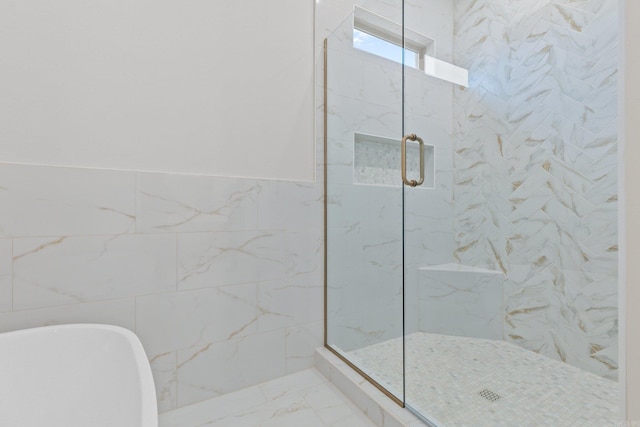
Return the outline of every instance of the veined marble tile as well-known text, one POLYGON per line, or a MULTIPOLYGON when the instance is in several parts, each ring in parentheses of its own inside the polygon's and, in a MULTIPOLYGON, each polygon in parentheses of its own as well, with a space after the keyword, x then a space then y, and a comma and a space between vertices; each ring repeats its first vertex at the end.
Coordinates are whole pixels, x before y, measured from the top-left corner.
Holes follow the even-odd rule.
POLYGON ((552 3, 547 9, 547 14, 544 18, 555 24, 566 26, 577 32, 583 32, 592 22, 596 16, 594 13, 570 7, 572 4, 565 5, 558 3, 552 3))
POLYGON ((616 216, 618 211, 618 207, 617 203, 604 203, 590 213, 584 220, 585 224, 591 231, 590 235, 584 242, 584 247, 587 252, 594 254, 598 254, 609 250, 618 246, 618 224, 608 219, 616 216))
MULTIPOLYGON (((361 84, 364 88, 360 94, 362 100, 367 103, 390 106, 399 105, 402 99, 401 95, 402 91, 403 71, 401 66, 388 60, 380 60, 383 59, 370 54, 371 58, 364 63, 363 72, 361 84), (370 90, 375 87, 377 90, 370 90)), ((404 74, 410 74, 413 70, 409 69, 405 69, 404 74)))
POLYGON ((454 225, 458 260, 475 265, 500 261, 505 273, 506 334, 509 341, 608 377, 616 376, 606 365, 614 366, 615 353, 606 353, 617 333, 610 325, 615 312, 610 306, 616 285, 604 278, 615 276, 616 227, 616 112, 617 49, 616 3, 610 0, 511 1, 501 2, 502 14, 493 17, 494 0, 457 1, 455 9, 454 62, 470 65, 471 88, 454 92, 454 225), (506 16, 509 21, 503 39, 498 42, 488 21, 502 23, 506 16), (495 134, 500 137, 502 158, 487 150, 495 134), (601 362, 590 356, 592 352, 604 351, 601 362))
POLYGON ((363 268, 364 258, 362 252, 362 229, 359 227, 354 228, 328 227, 326 240, 327 250, 327 263, 332 267, 328 269, 327 274, 331 280, 328 283, 332 286, 339 286, 340 277, 344 277, 346 281, 350 280, 346 273, 354 270, 359 272, 363 268))
POLYGON ((270 230, 227 231, 204 233, 178 234, 178 289, 188 289, 203 288, 245 283, 254 283, 260 280, 268 280, 285 278, 287 267, 285 235, 284 231, 270 230))
POLYGON ((0 312, 11 311, 12 307, 12 243, 11 239, 0 239, 0 312))
POLYGON ((555 45, 551 49, 548 63, 551 65, 565 73, 576 77, 580 79, 586 78, 596 63, 597 59, 586 58, 555 45))
MULTIPOLYGON (((386 188, 370 186, 355 186, 345 185, 343 186, 329 186, 328 191, 328 205, 327 226, 333 239, 342 243, 349 241, 354 242, 355 237, 364 226, 373 228, 382 227, 389 228, 395 224, 399 234, 402 226, 396 222, 401 214, 401 200, 402 194, 400 188, 386 188)), ((361 256, 354 252, 349 258, 354 259, 361 256)), ((334 246, 339 250, 340 246, 334 246)))
POLYGON ((454 252, 456 248, 454 233, 452 226, 451 221, 445 221, 431 222, 425 229, 421 229, 419 221, 412 223, 416 228, 416 230, 405 232, 405 264, 420 266, 447 263, 452 261, 454 252))
POLYGON ((134 173, 88 169, 0 164, 0 204, 4 207, 0 212, 0 236, 50 236, 96 234, 117 234, 133 232, 135 225, 135 178, 134 173))
POLYGON ((293 326, 286 329, 286 372, 291 373, 310 368, 314 366, 314 357, 315 349, 322 347, 324 339, 324 321, 318 321, 306 324, 293 326))
MULTIPOLYGON (((302 231, 286 231, 283 238, 284 250, 281 256, 284 261, 285 271, 285 277, 293 279, 321 274, 324 267, 323 259, 324 251, 324 237, 321 228, 302 231)), ((270 278, 266 276, 261 276, 262 280, 270 278)))
POLYGON ((302 396, 286 396, 264 405, 233 414, 222 419, 212 420, 205 424, 212 427, 222 427, 231 425, 240 426, 288 427, 306 426, 313 427, 321 427, 325 425, 312 408, 309 407, 302 396))
POLYGON ((116 325, 135 331, 135 306, 133 297, 125 299, 117 299, 106 301, 77 304, 56 307, 22 310, 4 313, 0 313, 0 332, 4 332, 53 325, 76 323, 94 323, 116 325))
POLYGON ((611 28, 617 28, 618 24, 618 16, 619 12, 618 3, 614 0, 605 0, 597 12, 597 15, 585 30, 585 32, 595 36, 597 40, 596 49, 603 50, 609 49, 617 44, 617 31, 611 31, 611 28))
POLYGON ((258 297, 256 284, 243 284, 177 292, 159 295, 140 296, 136 298, 136 332, 140 338, 148 354, 157 354, 231 339, 248 335, 257 331, 258 317, 258 297))
POLYGON ((337 95, 329 95, 328 114, 329 129, 331 129, 330 137, 335 138, 347 138, 351 136, 353 131, 357 132, 378 135, 402 135, 401 121, 402 117, 400 109, 400 102, 392 104, 391 108, 387 105, 381 105, 366 103, 361 100, 346 98, 331 99, 337 95), (344 111, 352 111, 353 113, 345 116, 344 111), (393 107, 397 104, 397 108, 393 107))
POLYGON ((269 332, 256 334, 178 351, 177 388, 179 407, 231 392, 258 383, 285 375, 285 329, 269 332))
POLYGON ((363 242, 362 248, 365 266, 378 270, 383 270, 387 273, 401 270, 402 262, 402 244, 403 234, 394 228, 363 228, 364 232, 362 236, 363 242))
POLYGON ((257 203, 258 185, 256 180, 249 179, 168 174, 137 173, 137 231, 142 232, 186 232, 257 229, 258 217, 257 203))
POLYGON ((159 293, 175 290, 176 258, 175 235, 143 235, 61 237, 57 238, 14 238, 13 259, 14 285, 14 309, 23 309, 72 304, 107 299, 113 299, 145 294, 159 293))
POLYGON ((304 392, 305 399, 308 404, 313 407, 316 413, 326 425, 339 426, 348 426, 352 427, 361 426, 369 426, 373 424, 365 415, 355 408, 354 404, 349 401, 341 394, 337 394, 332 387, 324 386, 326 387, 315 387, 307 388, 304 392))
POLYGON ((264 396, 271 401, 289 395, 300 394, 306 398, 306 390, 327 382, 316 370, 308 369, 293 375, 289 375, 274 379, 258 385, 264 396))
POLYGON ((177 367, 176 359, 177 355, 175 351, 171 351, 155 355, 149 355, 149 360, 155 384, 158 408, 158 412, 161 413, 176 409, 177 405, 177 395, 176 390, 177 386, 176 365, 177 367))
POLYGON ((333 346, 337 346, 340 350, 349 351, 402 336, 402 307, 400 303, 383 305, 382 300, 374 303, 368 303, 364 309, 358 310, 352 310, 339 316, 335 315, 330 318, 329 329, 330 333, 328 343, 333 346), (376 307, 375 312, 371 307, 376 307))
POLYGON ((303 276, 292 279, 262 282, 258 283, 258 305, 260 312, 258 320, 258 328, 261 332, 304 324, 321 320, 323 315, 323 291, 322 280, 320 274, 310 276, 303 276))
POLYGON ((315 183, 304 183, 261 180, 258 184, 258 203, 259 229, 279 229, 296 230, 314 228, 312 229, 321 229, 322 223, 323 189, 319 181, 315 183))
POLYGON ((320 40, 330 36, 333 31, 341 25, 344 21, 353 11, 353 6, 362 4, 364 0, 349 1, 345 2, 344 0, 327 0, 317 4, 315 9, 316 17, 315 21, 316 25, 316 37, 320 40))
POLYGON ((351 185, 354 180, 354 136, 352 132, 348 136, 332 138, 330 136, 328 140, 327 157, 327 164, 330 172, 327 176, 327 182, 329 186, 344 185, 351 185))
POLYGON ((268 401, 258 386, 253 386, 238 391, 232 392, 216 398, 207 400, 195 405, 189 405, 160 415, 159 420, 159 425, 163 427, 192 427, 205 425, 212 422, 216 422, 235 413, 242 412, 260 405, 267 403, 268 401))
POLYGON ((468 268, 469 271, 458 271, 454 268, 455 264, 448 264, 440 267, 436 266, 424 268, 419 271, 418 298, 418 313, 421 331, 434 333, 500 340, 503 336, 503 276, 501 272, 468 268))

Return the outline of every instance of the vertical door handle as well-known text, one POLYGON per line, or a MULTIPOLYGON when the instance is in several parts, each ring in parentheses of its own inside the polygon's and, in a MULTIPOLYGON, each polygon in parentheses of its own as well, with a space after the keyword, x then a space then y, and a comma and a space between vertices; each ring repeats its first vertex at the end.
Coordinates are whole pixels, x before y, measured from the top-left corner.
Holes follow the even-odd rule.
POLYGON ((410 134, 403 137, 401 145, 401 161, 402 179, 404 184, 412 187, 416 187, 423 184, 424 180, 425 170, 424 147, 424 141, 419 137, 415 134, 410 134), (418 141, 419 145, 420 167, 420 175, 419 180, 410 180, 407 178, 406 161, 406 146, 407 140, 414 141, 418 141))

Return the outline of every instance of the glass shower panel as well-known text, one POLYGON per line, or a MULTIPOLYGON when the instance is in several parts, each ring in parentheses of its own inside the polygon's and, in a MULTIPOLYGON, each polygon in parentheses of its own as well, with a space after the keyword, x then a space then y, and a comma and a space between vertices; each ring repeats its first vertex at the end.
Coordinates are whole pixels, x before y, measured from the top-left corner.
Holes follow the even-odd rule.
MULTIPOLYGON (((441 393, 455 392, 445 378, 453 373, 448 368, 452 349, 444 351, 431 345, 429 338, 446 332, 436 327, 436 319, 441 319, 445 326, 455 328, 455 317, 449 314, 459 308, 454 304, 445 304, 430 293, 432 289, 425 283, 429 268, 445 268, 454 262, 455 242, 453 224, 454 209, 453 202, 453 86, 451 75, 441 70, 456 70, 464 76, 465 70, 459 69, 453 62, 453 1, 424 0, 405 4, 405 21, 406 33, 429 34, 431 48, 423 52, 424 69, 404 68, 404 134, 416 136, 416 141, 407 140, 407 145, 416 147, 421 139, 424 144, 424 178, 408 171, 408 181, 415 180, 422 183, 414 186, 404 185, 404 213, 405 241, 404 245, 405 309, 405 404, 430 421, 440 421, 449 426, 446 419, 434 418, 433 401, 439 402, 441 393), (440 70, 430 69, 428 64, 441 64, 440 70)), ((407 151, 407 163, 414 161, 412 152, 407 151)))
POLYGON ((403 339, 402 196, 399 143, 402 137, 402 67, 388 43, 394 42, 402 60, 401 32, 402 1, 368 2, 344 21, 326 40, 325 83, 326 129, 326 345, 402 404, 403 398, 403 339), (385 42, 370 42, 366 50, 362 50, 363 34, 370 36, 372 40, 381 36, 385 42), (381 353, 377 348, 388 342, 394 342, 387 352, 381 353))

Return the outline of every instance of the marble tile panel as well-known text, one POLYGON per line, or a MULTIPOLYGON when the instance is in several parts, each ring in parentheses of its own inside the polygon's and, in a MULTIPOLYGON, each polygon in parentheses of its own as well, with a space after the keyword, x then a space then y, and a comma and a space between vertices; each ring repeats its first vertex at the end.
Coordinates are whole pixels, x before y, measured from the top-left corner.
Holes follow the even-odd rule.
POLYGON ((577 32, 584 32, 588 26, 592 23, 596 15, 590 12, 570 7, 572 5, 565 5, 558 3, 551 3, 546 9, 546 15, 544 18, 557 25, 566 26, 577 32))
POLYGON ((352 1, 334 0, 328 0, 317 3, 315 11, 316 13, 316 36, 320 41, 327 37, 347 19, 353 11, 353 5, 361 5, 363 0, 352 1))
POLYGON ((383 305, 380 300, 377 305, 373 303, 368 303, 365 308, 352 310, 339 316, 334 315, 329 325, 330 337, 328 343, 344 351, 348 351, 381 342, 392 338, 396 338, 402 335, 402 307, 400 303, 383 305), (375 305, 375 310, 371 308, 375 305))
POLYGON ((315 349, 322 346, 324 341, 324 321, 320 321, 307 324, 290 327, 286 329, 286 372, 291 373, 310 368, 314 366, 314 355, 315 349))
POLYGON ((405 264, 419 266, 434 265, 453 261, 453 255, 456 248, 454 233, 452 229, 451 221, 430 222, 428 227, 424 229, 420 229, 420 223, 413 223, 417 229, 412 231, 408 231, 405 235, 405 264))
POLYGON ((589 82, 593 85, 594 90, 598 90, 609 87, 612 91, 611 95, 614 96, 615 89, 611 83, 616 78, 618 69, 618 52, 615 45, 598 53, 597 60, 589 71, 584 80, 589 82))
POLYGON ((212 287, 244 283, 254 283, 260 280, 266 280, 277 279, 285 277, 287 266, 287 261, 285 257, 285 232, 275 230, 249 230, 247 231, 224 231, 208 233, 186 233, 178 235, 178 289, 182 290, 212 287))
POLYGON ((171 174, 138 173, 136 191, 137 216, 136 223, 138 232, 200 232, 224 230, 244 230, 257 228, 257 203, 258 185, 256 180, 248 179, 205 176, 194 176, 171 174))
POLYGON ((117 234, 133 232, 135 225, 135 174, 127 172, 72 168, 1 164, 0 169, 0 205, 5 207, 0 212, 0 236, 50 236, 96 234, 117 234))
POLYGON ((12 311, 12 300, 13 299, 12 292, 12 239, 0 239, 0 312, 12 311))
MULTIPOLYGON (((285 277, 295 280, 300 277, 315 276, 323 273, 324 265, 323 261, 324 253, 324 236, 321 228, 316 228, 303 231, 285 231, 283 238, 283 253, 279 254, 284 261, 285 277)), ((270 277, 261 276, 262 281, 270 277)))
POLYGON ((216 422, 236 413, 242 412, 255 407, 266 404, 268 401, 258 386, 253 386, 237 391, 228 393, 219 397, 207 400, 197 404, 185 406, 160 415, 158 424, 162 427, 193 427, 205 425, 211 422, 216 422))
POLYGON ((479 271, 457 271, 449 268, 447 264, 441 267, 435 266, 419 270, 418 311, 421 331, 434 333, 490 339, 503 339, 503 327, 502 322, 504 310, 503 303, 503 275, 499 272, 479 271))
POLYGON ((258 324, 258 296, 256 283, 226 286, 177 292, 167 294, 143 296, 136 297, 136 331, 148 353, 157 354, 245 336, 256 332, 258 324))
POLYGON ((351 48, 345 50, 341 45, 334 47, 337 42, 330 38, 328 41, 328 60, 327 58, 328 72, 327 76, 328 82, 327 89, 330 102, 333 96, 341 98, 344 97, 355 99, 362 99, 364 96, 363 78, 366 66, 364 61, 355 61, 355 54, 359 59, 369 58, 362 53, 351 48))
MULTIPOLYGON (((353 145, 354 137, 353 133, 343 137, 339 137, 335 138, 330 135, 328 140, 327 159, 328 168, 330 172, 327 177, 327 182, 329 186, 342 185, 351 185, 354 181, 354 173, 353 169, 354 163, 354 149, 353 145)), ((333 128, 328 132, 333 132, 333 128)))
POLYGON ((383 16, 386 18, 395 22, 402 22, 402 3, 398 0, 367 0, 363 2, 362 6, 372 11, 373 12, 383 16))
POLYGON ((548 59, 548 63, 556 68, 569 75, 582 79, 586 78, 596 63, 597 60, 592 58, 587 58, 575 53, 554 45, 550 50, 550 54, 548 59))
POLYGON ((352 137, 352 132, 357 132, 383 136, 402 135, 401 121, 402 117, 400 109, 401 104, 381 105, 366 103, 360 100, 345 97, 334 100, 332 95, 329 95, 328 116, 329 129, 331 129, 330 137, 337 138, 348 138, 352 137), (350 111, 352 114, 344 114, 345 111, 350 111))
POLYGON ((346 285, 346 283, 339 283, 350 280, 352 276, 351 272, 356 271, 361 271, 364 266, 364 258, 362 254, 362 231, 359 227, 354 229, 348 228, 332 227, 327 229, 327 238, 326 242, 327 248, 327 261, 331 267, 327 272, 328 276, 331 280, 327 282, 334 286, 339 286, 346 285))
POLYGON ((267 400, 271 401, 289 395, 300 395, 306 398, 307 391, 321 385, 326 384, 326 379, 318 372, 314 369, 307 369, 294 374, 280 377, 261 384, 257 385, 267 400))
POLYGON ((365 267, 369 269, 374 269, 377 271, 383 270, 388 273, 395 271, 400 271, 402 267, 402 247, 403 235, 401 231, 394 228, 371 228, 367 227, 363 229, 363 244, 362 248, 365 267))
POLYGON ((175 235, 139 235, 62 237, 54 238, 24 238, 14 239, 13 258, 14 288, 14 310, 64 305, 172 291, 176 289, 176 254, 175 235))
POLYGON ((320 229, 322 225, 323 191, 321 183, 305 183, 278 181, 271 181, 261 180, 258 185, 258 212, 260 229, 282 229, 293 230, 320 229))
POLYGON ((618 20, 619 10, 618 4, 613 0, 605 0, 598 10, 592 10, 596 15, 592 22, 585 28, 584 32, 593 36, 597 39, 596 48, 599 51, 614 49, 617 45, 617 31, 611 31, 612 28, 617 28, 619 24, 618 20))
POLYGON ((303 425, 311 427, 321 427, 325 425, 315 412, 311 408, 307 406, 303 398, 300 397, 296 398, 292 397, 290 398, 283 398, 246 412, 238 413, 217 422, 206 423, 213 427, 221 427, 229 425, 246 426, 258 425, 268 427, 295 427, 303 425))
POLYGON ((313 275, 311 276, 303 276, 293 279, 262 282, 258 284, 258 305, 260 314, 258 320, 258 330, 262 332, 320 321, 323 315, 323 287, 321 275, 313 275))
POLYGON ((305 398, 314 409, 316 413, 326 425, 338 427, 369 427, 374 425, 370 419, 351 404, 344 396, 335 394, 334 390, 323 389, 311 390, 305 398))
POLYGON ((54 325, 74 323, 93 323, 117 325, 135 332, 135 305, 133 297, 125 299, 117 299, 106 301, 85 303, 54 307, 14 311, 0 314, 0 332, 54 325))
POLYGON ((158 412, 162 413, 176 409, 177 405, 177 395, 176 390, 177 386, 176 365, 176 351, 171 351, 155 355, 149 355, 149 362, 151 367, 154 380, 158 408, 158 412))
POLYGON ((402 197, 402 188, 361 185, 337 185, 328 187, 328 227, 333 228, 341 228, 353 230, 365 226, 373 228, 378 227, 390 228, 395 226, 400 233, 401 227, 397 219, 401 217, 402 197))
MULTIPOLYGON (((402 94, 403 71, 401 66, 388 60, 382 61, 378 58, 372 56, 369 60, 364 63, 362 79, 362 91, 359 98, 366 103, 381 105, 393 108, 399 108, 402 101, 401 93, 402 94)), ((414 70, 405 70, 406 74, 414 70)))
POLYGON ((256 334, 178 351, 177 388, 179 407, 232 392, 257 383, 270 380, 285 375, 285 329, 269 332, 256 334))

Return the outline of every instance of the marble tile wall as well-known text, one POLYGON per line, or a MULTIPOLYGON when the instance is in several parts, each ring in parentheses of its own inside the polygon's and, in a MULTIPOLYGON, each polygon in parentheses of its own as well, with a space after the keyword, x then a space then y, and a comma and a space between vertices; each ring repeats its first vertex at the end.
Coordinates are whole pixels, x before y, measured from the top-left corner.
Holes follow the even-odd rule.
POLYGON ((160 411, 166 411, 313 366, 314 349, 322 344, 322 184, 309 183, 1 164, 0 166, 0 332, 60 323, 93 322, 114 324, 126 327, 138 334, 149 356, 156 381, 160 411))
POLYGON ((502 272, 459 265, 454 263, 419 268, 418 297, 417 303, 420 332, 497 340, 503 339, 503 282, 504 276, 502 272))
POLYGON ((470 88, 454 90, 454 217, 456 244, 456 262, 505 272, 505 340, 609 378, 617 376, 617 134, 617 0, 459 0, 455 2, 454 63, 469 69, 470 88))

